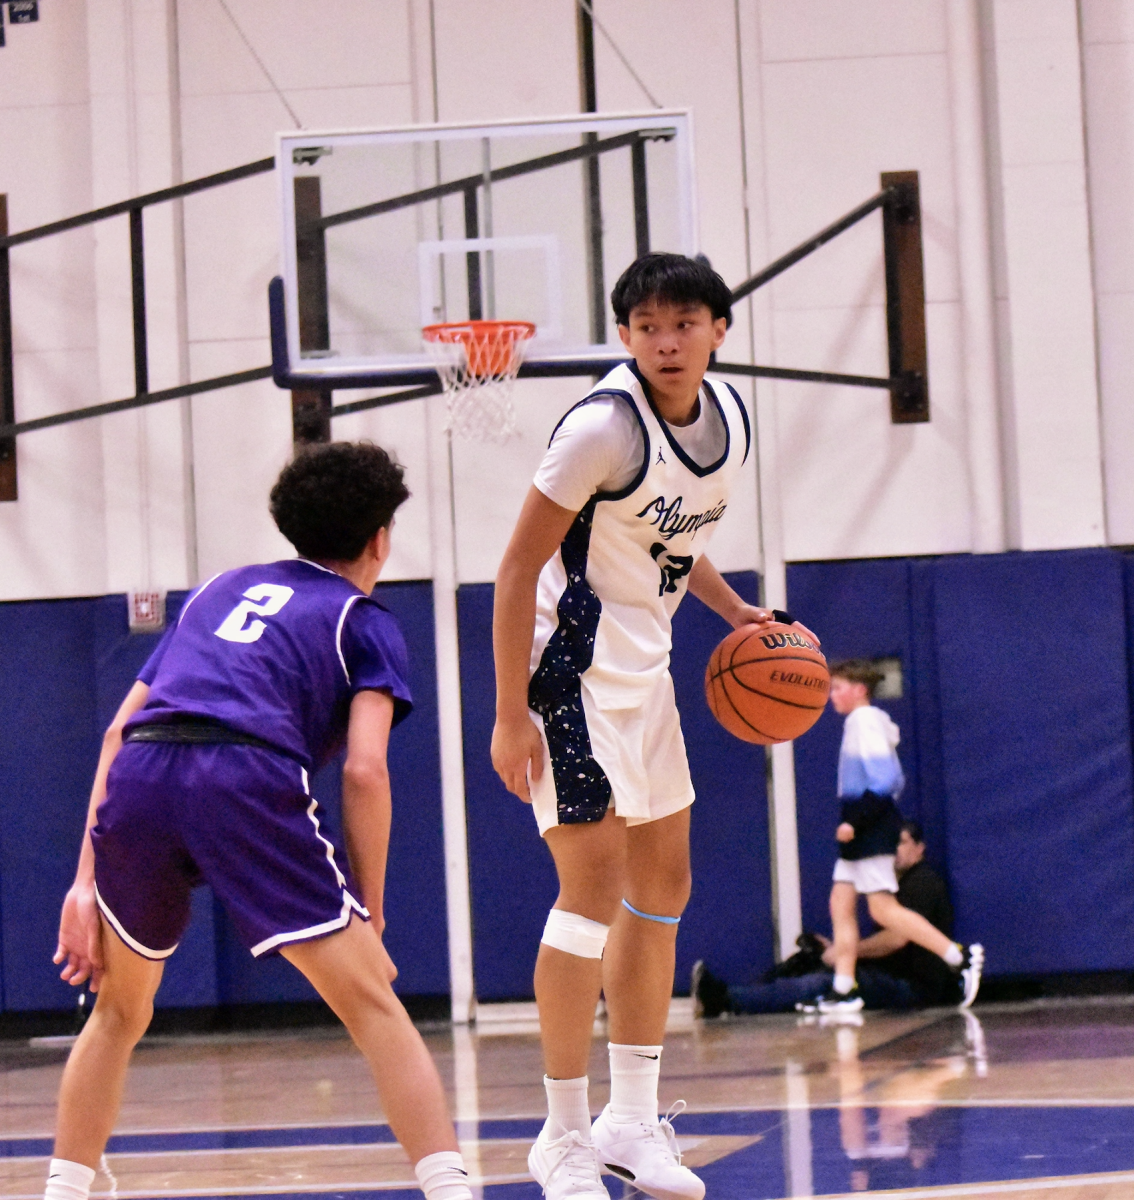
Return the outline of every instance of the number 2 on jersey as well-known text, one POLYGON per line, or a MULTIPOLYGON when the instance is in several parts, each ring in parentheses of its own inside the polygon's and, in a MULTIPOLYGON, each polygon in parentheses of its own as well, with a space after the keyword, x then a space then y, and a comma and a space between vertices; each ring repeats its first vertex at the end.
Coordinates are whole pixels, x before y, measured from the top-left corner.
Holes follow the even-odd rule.
POLYGON ((265 622, 258 618, 264 616, 271 616, 279 612, 294 594, 294 589, 286 586, 263 583, 248 588, 243 594, 244 598, 228 615, 215 632, 216 636, 234 643, 252 643, 259 639, 266 627, 265 622), (246 623, 249 617, 257 618, 246 623))

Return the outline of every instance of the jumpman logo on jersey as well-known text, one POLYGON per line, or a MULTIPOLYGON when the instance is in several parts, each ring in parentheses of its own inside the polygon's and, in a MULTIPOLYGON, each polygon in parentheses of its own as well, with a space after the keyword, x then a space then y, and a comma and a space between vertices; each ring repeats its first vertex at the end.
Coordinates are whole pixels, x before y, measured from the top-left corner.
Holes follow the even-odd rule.
POLYGON ((654 465, 661 464, 667 464, 662 453, 662 450, 659 446, 657 454, 657 458, 654 465))

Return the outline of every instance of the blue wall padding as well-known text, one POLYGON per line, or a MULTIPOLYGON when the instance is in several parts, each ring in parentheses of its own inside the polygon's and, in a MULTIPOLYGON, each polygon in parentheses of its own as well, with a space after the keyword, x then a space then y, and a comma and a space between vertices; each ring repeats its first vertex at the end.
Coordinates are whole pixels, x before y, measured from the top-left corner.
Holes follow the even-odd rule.
MULTIPOLYGON (((448 994, 449 986, 446 899, 439 754, 437 735, 437 695, 432 588, 429 582, 379 584, 375 596, 395 615, 406 639, 415 709, 393 732, 388 753, 394 806, 385 894, 385 945, 399 971, 394 989, 406 995, 448 994)), ((314 999, 316 993, 294 967, 278 956, 256 960, 244 949, 219 905, 217 909, 217 966, 222 1004, 314 999)), ((310 789, 324 808, 329 828, 341 828, 341 763, 330 764, 313 778, 310 789)))
MULTIPOLYGON (((905 680, 903 700, 882 702, 902 727, 901 758, 909 779, 902 810, 924 823, 931 860, 945 872, 954 898, 958 936, 986 944, 990 974, 1006 975, 1134 968, 1134 778, 1131 767, 1130 662, 1134 662, 1134 569, 1112 550, 799 564, 788 568, 791 611, 820 634, 829 657, 901 655, 905 680)), ((828 710, 814 730, 795 744, 805 924, 825 931, 834 815, 834 782, 841 721, 828 710)))
POLYGON ((948 858, 959 936, 985 943, 990 971, 1004 973, 1102 970, 1134 967, 1134 804, 1123 568, 1120 555, 1108 549, 941 559, 935 569, 935 609, 948 824, 948 858))
POLYGON ((3 669, 0 673, 0 920, 5 1010, 63 1009, 75 1004, 75 992, 60 980, 51 959, 55 950, 61 902, 74 876, 90 788, 101 736, 95 720, 94 617, 96 602, 87 599, 0 605, 0 644, 3 648, 3 669))
MULTIPOLYGON (((915 639, 910 603, 910 564, 908 560, 880 560, 799 564, 787 567, 788 601, 792 614, 817 634, 829 662, 852 657, 900 657, 903 663, 904 693, 902 699, 878 701, 901 728, 902 738, 899 754, 907 780, 901 806, 908 816, 919 816, 921 797, 915 672, 911 671, 915 639)), ((834 836, 839 811, 836 795, 836 771, 843 721, 829 706, 815 726, 794 744, 803 919, 805 929, 829 931, 829 897, 837 847, 834 836)))
MULTIPOLYGON (((692 819, 694 893, 679 933, 677 987, 681 991, 694 959, 701 957, 738 982, 762 971, 772 961, 771 896, 763 751, 730 738, 714 721, 703 698, 703 675, 711 650, 729 630, 720 620, 692 598, 681 607, 675 621, 672 669, 697 798, 692 819)), ((480 1001, 531 997, 534 964, 545 919, 557 893, 555 870, 528 807, 507 792, 493 771, 489 754, 495 699, 491 636, 493 585, 467 585, 459 591, 460 643, 476 989, 480 1001)), ((757 578, 750 572, 727 577, 742 595, 755 600, 757 578)))

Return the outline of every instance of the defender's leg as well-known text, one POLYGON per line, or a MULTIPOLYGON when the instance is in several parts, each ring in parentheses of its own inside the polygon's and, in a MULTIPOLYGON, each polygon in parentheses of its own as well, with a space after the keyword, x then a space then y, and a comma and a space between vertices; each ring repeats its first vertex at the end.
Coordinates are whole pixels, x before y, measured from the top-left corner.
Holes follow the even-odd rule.
POLYGON ((392 988, 392 966, 374 927, 357 919, 344 930, 316 940, 281 947, 281 953, 304 974, 344 1024, 371 1068, 392 1131, 416 1165, 424 1157, 443 1151, 457 1152, 457 1142, 440 1080, 428 1050, 392 988))
POLYGON ((117 1119, 129 1060, 133 1049, 147 1029, 153 1015, 153 999, 162 978, 163 962, 146 959, 126 946, 101 917, 102 945, 105 968, 94 1009, 72 1050, 63 1074, 59 1097, 54 1157, 96 1169, 117 1119))

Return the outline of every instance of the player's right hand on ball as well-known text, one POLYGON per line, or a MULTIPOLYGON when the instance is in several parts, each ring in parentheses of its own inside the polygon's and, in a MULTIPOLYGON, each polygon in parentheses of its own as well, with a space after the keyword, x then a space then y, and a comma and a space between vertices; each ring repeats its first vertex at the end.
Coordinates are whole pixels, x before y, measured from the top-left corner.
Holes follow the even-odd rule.
POLYGON ((497 720, 492 736, 491 755, 493 766, 507 789, 526 803, 532 803, 528 780, 529 766, 532 780, 538 780, 542 776, 543 762, 543 747, 541 735, 533 722, 526 714, 513 721, 497 720))
POLYGON ((89 980, 89 990, 93 993, 97 992, 103 971, 103 962, 101 950, 101 930, 93 884, 84 886, 77 882, 67 893, 61 915, 57 948, 52 962, 64 965, 59 977, 73 986, 78 986, 89 980))

